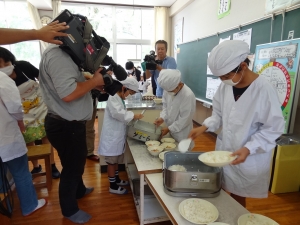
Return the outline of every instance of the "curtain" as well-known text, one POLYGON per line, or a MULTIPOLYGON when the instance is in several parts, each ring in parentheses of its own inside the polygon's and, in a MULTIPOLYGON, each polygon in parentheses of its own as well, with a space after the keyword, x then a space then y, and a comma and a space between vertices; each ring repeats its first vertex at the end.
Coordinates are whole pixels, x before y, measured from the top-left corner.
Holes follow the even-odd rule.
POLYGON ((158 40, 165 40, 168 44, 167 56, 168 55, 170 55, 171 51, 171 19, 169 16, 169 8, 165 7, 154 7, 154 21, 155 19, 154 26, 154 38, 155 42, 158 40))
MULTIPOLYGON (((28 10, 32 21, 34 25, 35 29, 39 29, 43 27, 43 26, 40 19, 39 13, 37 8, 31 4, 32 3, 27 2, 28 10)), ((41 51, 43 52, 46 48, 48 45, 48 43, 41 41, 40 40, 41 46, 41 51)))
POLYGON ((55 19, 61 11, 61 0, 52 0, 53 17, 53 19, 55 19))

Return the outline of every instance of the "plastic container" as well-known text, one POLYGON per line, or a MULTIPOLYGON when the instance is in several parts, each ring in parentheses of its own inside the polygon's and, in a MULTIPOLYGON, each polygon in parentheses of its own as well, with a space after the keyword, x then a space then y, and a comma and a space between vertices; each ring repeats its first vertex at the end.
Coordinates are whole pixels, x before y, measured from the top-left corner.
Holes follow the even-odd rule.
POLYGON ((282 135, 277 141, 277 145, 275 149, 274 148, 272 171, 271 176, 270 187, 270 191, 275 194, 279 193, 296 192, 300 191, 300 139, 291 135, 282 135))
POLYGON ((146 122, 141 120, 136 121, 132 120, 128 125, 128 131, 127 135, 132 138, 144 142, 152 140, 157 140, 160 138, 161 132, 161 127, 154 128, 156 127, 155 126, 153 123, 146 122))

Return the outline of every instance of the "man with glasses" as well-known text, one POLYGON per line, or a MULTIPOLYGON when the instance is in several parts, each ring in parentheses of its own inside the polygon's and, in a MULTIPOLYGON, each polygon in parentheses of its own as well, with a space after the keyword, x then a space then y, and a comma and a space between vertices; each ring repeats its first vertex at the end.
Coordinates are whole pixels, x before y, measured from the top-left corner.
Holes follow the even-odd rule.
POLYGON ((156 60, 160 60, 162 61, 162 65, 157 65, 157 66, 156 70, 146 70, 146 75, 147 79, 152 76, 153 76, 154 80, 156 84, 156 95, 158 98, 162 98, 163 93, 163 89, 159 86, 158 81, 157 82, 160 72, 161 69, 175 69, 178 67, 174 58, 166 55, 168 46, 167 42, 163 40, 158 40, 155 45, 156 52, 157 56, 156 55, 156 60))

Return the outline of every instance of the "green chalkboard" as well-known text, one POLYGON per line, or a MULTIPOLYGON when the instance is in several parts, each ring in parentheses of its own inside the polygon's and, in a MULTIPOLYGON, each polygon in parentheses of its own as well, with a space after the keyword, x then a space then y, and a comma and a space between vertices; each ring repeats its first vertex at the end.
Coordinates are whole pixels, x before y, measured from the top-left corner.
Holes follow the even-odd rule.
MULTIPOLYGON (((191 88, 197 98, 202 101, 211 103, 212 101, 206 98, 206 91, 207 77, 216 78, 216 77, 207 74, 207 63, 208 53, 219 43, 219 39, 231 36, 231 40, 234 33, 252 28, 252 35, 250 52, 254 54, 255 52, 256 45, 267 43, 281 40, 282 25, 283 17, 281 14, 274 17, 273 23, 272 36, 271 31, 272 18, 268 18, 242 27, 240 29, 235 29, 212 36, 187 43, 179 45, 180 52, 177 56, 177 68, 181 71, 182 77, 182 81, 191 88)), ((300 38, 300 28, 299 24, 300 18, 300 8, 285 13, 283 35, 283 40, 287 40, 289 31, 294 30, 294 38, 300 38)))

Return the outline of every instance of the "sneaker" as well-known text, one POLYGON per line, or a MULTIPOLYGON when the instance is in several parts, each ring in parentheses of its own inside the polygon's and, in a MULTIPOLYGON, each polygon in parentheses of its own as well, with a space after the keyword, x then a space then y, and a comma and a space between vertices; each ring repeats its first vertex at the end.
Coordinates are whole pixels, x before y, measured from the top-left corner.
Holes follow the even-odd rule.
POLYGON ((52 177, 53 179, 57 179, 60 178, 60 173, 56 167, 55 164, 52 164, 51 166, 52 170, 51 168, 52 172, 52 177))
POLYGON ((43 207, 47 204, 47 200, 45 199, 39 199, 38 201, 38 205, 37 206, 33 211, 29 213, 24 215, 24 216, 28 216, 33 214, 33 213, 37 211, 43 207))
POLYGON ((128 181, 120 180, 120 182, 116 183, 117 185, 122 186, 128 186, 129 184, 129 182, 128 181))
POLYGON ((42 171, 42 167, 40 164, 39 167, 35 167, 31 170, 31 174, 33 174, 40 173, 42 171))
POLYGON ((110 188, 109 187, 109 192, 115 194, 123 195, 128 193, 128 190, 121 187, 117 187, 119 188, 117 190, 110 188))

